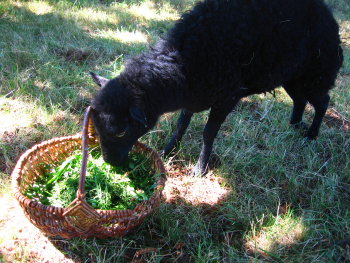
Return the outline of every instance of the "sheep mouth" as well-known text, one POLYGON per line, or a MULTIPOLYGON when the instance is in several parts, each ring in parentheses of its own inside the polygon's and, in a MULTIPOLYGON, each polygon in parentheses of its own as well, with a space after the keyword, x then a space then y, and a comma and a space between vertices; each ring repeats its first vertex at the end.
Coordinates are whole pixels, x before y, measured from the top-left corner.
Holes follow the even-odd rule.
POLYGON ((103 154, 103 158, 105 162, 113 166, 119 166, 125 163, 127 163, 126 162, 128 158, 128 154, 118 155, 118 157, 115 156, 117 155, 109 155, 103 154))

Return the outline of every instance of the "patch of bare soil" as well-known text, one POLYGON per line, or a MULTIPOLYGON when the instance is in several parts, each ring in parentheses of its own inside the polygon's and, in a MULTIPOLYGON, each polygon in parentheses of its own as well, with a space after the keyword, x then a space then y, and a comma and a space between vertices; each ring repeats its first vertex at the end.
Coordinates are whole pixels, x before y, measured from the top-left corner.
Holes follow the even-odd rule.
POLYGON ((69 61, 75 62, 77 63, 81 63, 87 60, 88 59, 93 59, 95 56, 95 54, 91 52, 79 49, 69 49, 67 50, 55 50, 54 53, 58 56, 62 57, 64 60, 69 61))
POLYGON ((11 195, 0 196, 0 206, 2 207, 0 217, 0 254, 2 257, 3 262, 20 262, 35 263, 39 262, 46 263, 69 263, 78 262, 67 258, 50 242, 48 238, 41 233, 36 227, 32 225, 24 215, 22 210, 15 199, 11 195))
POLYGON ((247 98, 244 98, 239 102, 242 108, 247 109, 251 112, 253 113, 254 112, 259 109, 259 103, 254 101, 252 101, 247 98))
POLYGON ((222 186, 224 183, 224 179, 216 176, 210 173, 207 176, 200 178, 190 176, 190 169, 177 165, 167 167, 168 172, 168 176, 166 184, 163 192, 166 202, 171 203, 184 202, 190 204, 194 206, 199 206, 206 205, 213 206, 217 205, 221 203, 227 198, 231 191, 231 189, 222 186))
POLYGON ((350 130, 350 121, 343 116, 333 108, 329 108, 331 109, 328 109, 325 115, 324 120, 327 126, 331 127, 335 127, 345 132, 349 132, 350 130))

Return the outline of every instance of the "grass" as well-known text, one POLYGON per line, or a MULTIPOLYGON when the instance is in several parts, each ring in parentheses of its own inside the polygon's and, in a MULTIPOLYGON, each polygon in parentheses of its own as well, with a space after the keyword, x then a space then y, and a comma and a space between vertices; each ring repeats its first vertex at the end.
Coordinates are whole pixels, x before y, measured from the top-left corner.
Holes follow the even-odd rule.
MULTIPOLYGON (((45 139, 77 133, 80 129, 81 116, 90 99, 97 90, 87 73, 92 70, 107 77, 116 76, 123 68, 124 58, 140 53, 171 27, 180 14, 192 6, 195 0, 137 0, 111 1, 83 0, 79 1, 61 0, 21 1, 8 0, 0 2, 0 187, 0 202, 4 212, 0 217, 0 262, 131 262, 250 262, 350 262, 349 242, 350 234, 350 136, 350 6, 348 0, 327 0, 340 24, 345 61, 331 95, 331 102, 318 140, 310 143, 304 141, 300 134, 289 127, 288 122, 292 102, 281 88, 276 90, 276 95, 257 95, 244 99, 223 125, 215 142, 214 153, 220 156, 221 164, 215 168, 209 178, 192 180, 184 175, 180 177, 172 176, 172 198, 168 197, 159 209, 136 230, 125 237, 103 240, 74 240, 48 239, 32 228, 22 214, 15 215, 16 205, 10 195, 9 176, 19 156, 29 147, 45 139), (220 200, 208 202, 216 191, 230 189, 220 200)), ((207 117, 207 111, 195 116, 174 158, 164 160, 172 175, 186 171, 193 165, 200 151, 202 129, 207 117)), ((178 113, 164 115, 155 129, 143 137, 142 141, 158 150, 167 142, 175 125, 178 113)), ((312 119, 313 110, 308 106, 305 118, 309 123, 312 119)))

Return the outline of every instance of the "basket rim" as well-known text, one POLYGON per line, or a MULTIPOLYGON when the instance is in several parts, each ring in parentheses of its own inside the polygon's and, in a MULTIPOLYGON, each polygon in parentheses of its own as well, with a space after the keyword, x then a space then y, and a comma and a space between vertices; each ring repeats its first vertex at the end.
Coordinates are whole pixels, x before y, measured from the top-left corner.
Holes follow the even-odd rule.
MULTIPOLYGON (((36 207, 37 209, 51 211, 56 211, 58 210, 64 212, 68 210, 69 208, 50 205, 44 205, 37 201, 31 199, 22 194, 19 183, 22 177, 20 173, 27 162, 30 161, 30 156, 35 154, 38 151, 43 148, 45 148, 49 145, 57 144, 66 141, 72 140, 77 141, 82 139, 82 133, 80 132, 74 135, 58 137, 43 141, 33 146, 24 152, 17 161, 16 165, 11 174, 11 188, 13 193, 15 197, 18 201, 26 206, 32 207, 36 207)), ((114 213, 118 214, 122 213, 126 215, 134 216, 143 212, 138 209, 139 204, 146 204, 159 193, 161 194, 165 185, 166 177, 166 170, 164 166, 163 162, 157 152, 150 147, 145 144, 141 142, 137 141, 134 146, 143 148, 144 150, 149 152, 152 156, 153 162, 157 162, 157 165, 159 165, 160 177, 156 183, 156 187, 149 199, 138 203, 134 209, 117 210, 113 210, 93 209, 98 213, 102 215, 113 215, 114 213)), ((89 141, 94 138, 89 137, 89 141)))

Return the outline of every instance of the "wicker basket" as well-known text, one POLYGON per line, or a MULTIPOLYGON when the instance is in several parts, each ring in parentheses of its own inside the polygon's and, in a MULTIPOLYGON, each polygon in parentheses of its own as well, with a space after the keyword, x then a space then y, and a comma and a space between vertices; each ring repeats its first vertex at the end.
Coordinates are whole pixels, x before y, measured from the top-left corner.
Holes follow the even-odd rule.
POLYGON ((12 188, 15 196, 30 222, 43 231, 46 235, 67 238, 80 237, 85 238, 92 237, 105 238, 115 236, 122 236, 126 234, 133 228, 139 225, 145 217, 151 213, 160 203, 162 192, 165 182, 165 169, 161 160, 157 153, 150 148, 139 142, 135 144, 133 151, 143 153, 151 159, 153 171, 162 175, 158 181, 153 195, 146 201, 141 202, 132 210, 98 210, 91 207, 85 200, 85 192, 84 188, 87 160, 88 146, 99 144, 93 132, 92 124, 89 124, 90 120, 90 108, 88 108, 85 114, 82 134, 52 139, 36 145, 24 153, 18 161, 12 174, 12 188), (76 199, 66 208, 51 206, 46 206, 28 198, 23 194, 36 180, 45 174, 47 168, 47 164, 56 165, 63 161, 74 151, 80 148, 82 144, 83 158, 79 182, 79 187, 77 191, 76 199))

